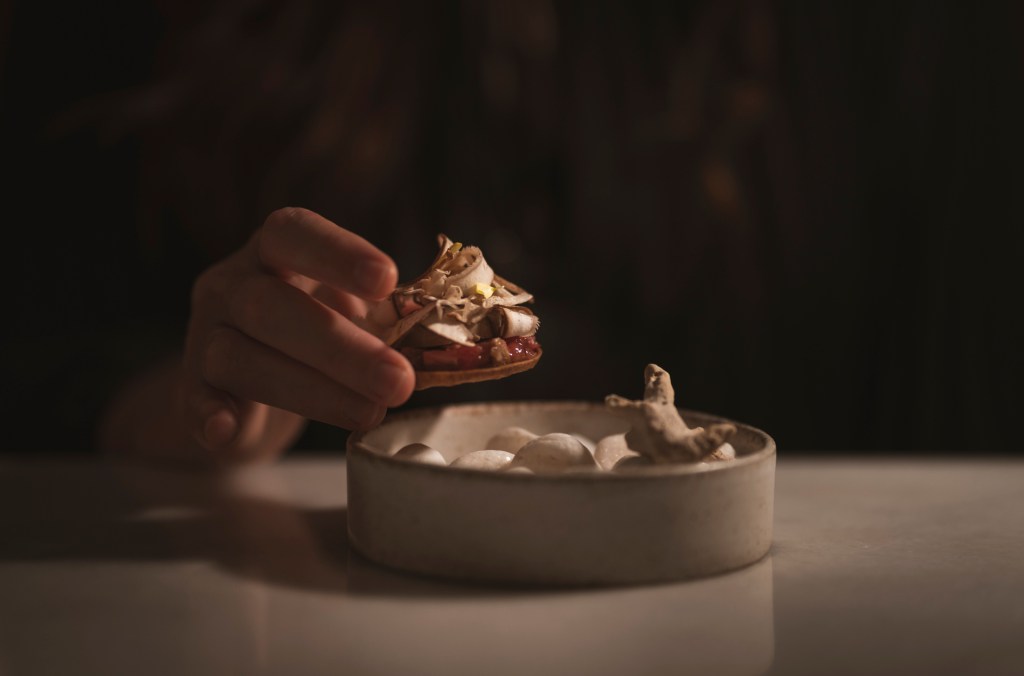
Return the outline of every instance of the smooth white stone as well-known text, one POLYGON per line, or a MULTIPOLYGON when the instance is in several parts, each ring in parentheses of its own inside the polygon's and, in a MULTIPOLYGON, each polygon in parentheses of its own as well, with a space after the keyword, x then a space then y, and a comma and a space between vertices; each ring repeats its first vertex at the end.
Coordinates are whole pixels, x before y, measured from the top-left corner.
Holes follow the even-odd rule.
POLYGON ((736 450, 730 443, 726 442, 720 446, 711 454, 705 459, 708 461, 722 461, 735 459, 736 455, 736 450))
POLYGON ((571 435, 581 442, 588 450, 593 455, 596 449, 596 445, 594 441, 590 438, 584 435, 576 433, 572 433, 571 435))
POLYGON ((405 446, 398 450, 393 456, 404 460, 408 460, 425 464, 430 464, 444 466, 448 464, 442 454, 437 450, 425 444, 419 443, 413 443, 405 446))
POLYGON ((535 474, 532 470, 527 467, 523 466, 508 466, 504 471, 511 474, 535 474))
POLYGON ((629 470, 638 468, 649 467, 654 464, 648 457, 638 454, 634 455, 624 456, 614 465, 613 469, 617 471, 624 470, 628 471, 629 470))
POLYGON ((625 440, 625 433, 606 436, 598 441, 594 454, 595 460, 602 469, 611 471, 622 458, 638 456, 639 454, 629 448, 625 440))
POLYGON ((487 449, 487 450, 474 451, 455 459, 449 466, 456 467, 480 470, 487 470, 494 471, 503 469, 510 465, 515 456, 512 454, 502 450, 487 449))
POLYGON ((527 443, 537 438, 537 435, 521 427, 509 427, 500 431, 491 437, 486 443, 486 447, 490 449, 502 450, 514 454, 527 443))
POLYGON ((554 433, 541 436, 526 444, 516 453, 513 466, 524 466, 538 473, 556 473, 571 468, 597 467, 597 464, 589 450, 574 436, 561 433, 554 433))

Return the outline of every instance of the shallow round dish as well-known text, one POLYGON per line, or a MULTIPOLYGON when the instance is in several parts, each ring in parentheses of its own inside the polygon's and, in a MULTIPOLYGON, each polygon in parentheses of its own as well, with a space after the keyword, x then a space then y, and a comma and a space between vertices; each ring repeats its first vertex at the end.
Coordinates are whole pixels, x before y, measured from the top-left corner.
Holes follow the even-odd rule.
MULTIPOLYGON (((764 556, 771 546, 776 448, 772 438, 760 430, 735 422, 738 432, 731 441, 737 452, 736 460, 704 464, 663 465, 608 472, 594 471, 541 475, 483 471, 417 463, 389 456, 408 443, 421 442, 440 450, 448 462, 466 453, 484 448, 489 437, 505 427, 520 426, 538 434, 557 432, 580 434, 592 440, 627 431, 629 423, 597 402, 531 402, 472 404, 418 410, 392 416, 372 431, 350 435, 348 443, 348 527, 351 546, 374 562, 414 572, 464 580, 543 585, 598 585, 655 582, 715 574, 751 564, 764 556)), ((705 414, 680 411, 689 426, 702 426, 726 420, 705 414)))

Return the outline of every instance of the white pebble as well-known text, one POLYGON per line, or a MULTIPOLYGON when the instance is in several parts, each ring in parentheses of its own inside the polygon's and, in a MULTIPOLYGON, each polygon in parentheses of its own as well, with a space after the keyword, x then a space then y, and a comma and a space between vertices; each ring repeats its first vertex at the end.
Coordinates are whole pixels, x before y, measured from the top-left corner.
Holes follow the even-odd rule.
POLYGON ((509 427, 500 431, 494 435, 487 441, 486 446, 489 449, 502 450, 514 454, 523 446, 527 443, 537 438, 537 435, 521 427, 509 427))
POLYGON ((636 455, 624 456, 614 465, 613 469, 617 471, 648 467, 653 465, 653 463, 648 457, 637 454, 636 455))
POLYGON ((527 467, 523 466, 510 466, 505 469, 505 473, 514 474, 535 474, 532 470, 527 467))
POLYGON ((592 454, 579 440, 570 434, 554 433, 541 436, 524 445, 517 453, 513 462, 514 467, 524 466, 537 473, 553 473, 572 468, 596 467, 597 465, 592 454))
POLYGON ((711 454, 707 458, 708 461, 722 461, 735 459, 736 455, 736 450, 730 443, 726 442, 720 446, 711 454))
POLYGON ((623 457, 632 457, 640 455, 629 448, 625 440, 625 433, 610 435, 601 439, 597 444, 594 455, 596 461, 601 468, 605 470, 611 470, 623 457))
POLYGON ((398 450, 393 456, 402 459, 427 464, 444 466, 448 464, 442 454, 437 450, 431 447, 421 443, 413 443, 405 446, 398 450))
POLYGON ((450 466, 479 470, 489 470, 493 471, 500 470, 508 466, 513 461, 514 455, 502 450, 492 450, 486 450, 474 451, 455 459, 450 466))
POLYGON ((575 433, 572 433, 571 437, 572 436, 581 442, 591 453, 593 455, 595 451, 596 445, 594 441, 587 436, 575 433))

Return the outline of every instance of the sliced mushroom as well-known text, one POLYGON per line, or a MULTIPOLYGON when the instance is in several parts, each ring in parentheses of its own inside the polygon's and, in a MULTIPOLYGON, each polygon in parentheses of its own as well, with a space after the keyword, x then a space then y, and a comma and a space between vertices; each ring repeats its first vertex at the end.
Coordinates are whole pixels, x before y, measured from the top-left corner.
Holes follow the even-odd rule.
POLYGON ((503 337, 530 336, 536 333, 540 323, 538 317, 524 308, 513 308, 501 307, 494 313, 498 318, 498 336, 503 337))
POLYGON ((464 264, 465 267, 457 271, 451 271, 447 279, 447 284, 461 289, 464 295, 472 293, 477 285, 490 286, 494 278, 494 272, 486 262, 480 249, 476 247, 465 247, 453 261, 457 264, 464 264))
POLYGON ((468 327, 463 323, 454 318, 444 317, 439 320, 433 320, 423 323, 422 326, 429 331, 452 342, 465 346, 473 346, 475 337, 468 327))

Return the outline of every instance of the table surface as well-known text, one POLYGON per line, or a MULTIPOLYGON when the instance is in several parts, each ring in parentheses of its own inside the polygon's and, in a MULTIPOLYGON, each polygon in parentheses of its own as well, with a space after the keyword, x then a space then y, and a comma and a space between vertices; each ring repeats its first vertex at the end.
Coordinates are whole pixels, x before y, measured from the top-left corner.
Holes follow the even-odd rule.
POLYGON ((870 459, 780 458, 777 473, 774 545, 769 557, 743 570, 707 579, 651 586, 580 590, 479 587, 418 577, 378 567, 350 550, 346 538, 345 465, 343 459, 298 457, 224 476, 109 466, 56 456, 0 461, 0 675, 68 674, 654 674, 696 672, 723 674, 1024 674, 1024 462, 1016 460, 870 459))

